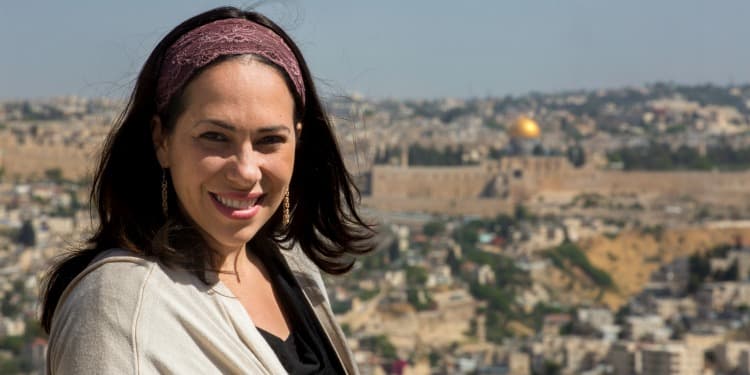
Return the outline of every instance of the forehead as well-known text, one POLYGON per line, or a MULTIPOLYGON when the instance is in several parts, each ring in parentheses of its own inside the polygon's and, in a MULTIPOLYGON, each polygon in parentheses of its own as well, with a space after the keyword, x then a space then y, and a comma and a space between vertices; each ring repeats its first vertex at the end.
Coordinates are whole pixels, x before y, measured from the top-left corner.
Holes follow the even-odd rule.
POLYGON ((241 116, 250 112, 275 112, 277 116, 293 117, 294 107, 294 100, 291 92, 283 75, 274 67, 254 59, 241 57, 226 60, 210 65, 190 81, 184 90, 183 105, 186 112, 216 112, 241 116))

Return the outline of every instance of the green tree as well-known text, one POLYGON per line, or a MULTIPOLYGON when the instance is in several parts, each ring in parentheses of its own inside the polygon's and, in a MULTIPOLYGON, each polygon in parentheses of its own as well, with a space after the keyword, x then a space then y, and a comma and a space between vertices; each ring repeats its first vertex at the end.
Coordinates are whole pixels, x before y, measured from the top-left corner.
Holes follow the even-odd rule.
POLYGON ((473 281, 470 285, 470 293, 476 298, 487 301, 489 308, 495 311, 502 312, 508 314, 510 313, 513 306, 514 296, 508 289, 502 288, 492 285, 481 285, 473 281))
POLYGON ((21 368, 21 360, 17 358, 9 358, 7 359, 0 359, 0 374, 16 374, 21 373, 22 369, 21 368))
POLYGON ((502 344, 505 339, 512 336, 512 332, 507 327, 507 325, 510 321, 508 314, 498 312, 489 310, 487 314, 486 327, 486 333, 488 341, 498 344, 502 344))
POLYGON ((11 351, 19 356, 23 348, 26 339, 22 336, 6 336, 0 340, 0 349, 11 351))
POLYGON ((532 149, 532 155, 537 156, 543 156, 547 153, 546 152, 544 148, 541 144, 536 144, 532 149))
POLYGON ((386 360, 394 360, 398 359, 398 357, 396 349, 390 341, 387 336, 383 335, 378 335, 365 340, 365 346, 371 348, 373 352, 379 355, 386 360))
POLYGON ((407 266, 405 270, 406 276, 406 280, 409 285, 424 285, 428 278, 428 273, 426 269, 422 267, 416 266, 407 266))
POLYGON ((28 247, 32 247, 36 245, 36 234, 33 225, 30 220, 24 220, 17 236, 16 241, 18 243, 24 245, 28 247))
POLYGON ((550 250, 545 253, 555 265, 562 270, 566 270, 569 265, 577 267, 583 271, 595 284, 603 288, 610 288, 614 287, 614 283, 610 275, 606 272, 592 265, 584 252, 572 242, 566 242, 550 250))
POLYGON ((433 309, 437 306, 427 291, 422 288, 412 288, 407 291, 407 299, 410 305, 412 305, 416 310, 420 311, 433 309))
POLYGON ((571 164, 577 167, 581 167, 586 163, 586 159, 585 152, 583 148, 580 144, 577 144, 568 148, 567 153, 567 157, 571 164))
POLYGON ((562 368, 562 366, 556 362, 555 362, 551 360, 545 360, 544 363, 543 375, 557 375, 561 374, 562 368))
POLYGON ((499 214, 495 219, 493 224, 493 231, 498 234, 501 238, 508 240, 511 236, 511 228, 517 224, 514 218, 506 214, 499 214))
POLYGON ((460 245, 463 251, 467 251, 469 249, 474 247, 478 239, 478 230, 485 225, 479 220, 475 220, 470 222, 455 229, 453 233, 453 237, 456 242, 460 245))
POLYGON ((44 171, 45 177, 50 181, 58 183, 63 181, 63 177, 62 170, 59 168, 52 168, 44 171))
POLYGON ((690 256, 688 260, 690 273, 688 284, 688 293, 696 293, 710 273, 710 261, 707 257, 697 253, 690 256))
POLYGON ((443 222, 439 221, 433 221, 426 223, 423 227, 423 233, 427 236, 432 237, 438 234, 439 234, 443 233, 445 229, 445 225, 443 222))
POLYGON ((532 215, 530 214, 528 210, 525 206, 521 204, 517 204, 514 209, 514 217, 517 222, 525 221, 526 220, 530 220, 532 215))

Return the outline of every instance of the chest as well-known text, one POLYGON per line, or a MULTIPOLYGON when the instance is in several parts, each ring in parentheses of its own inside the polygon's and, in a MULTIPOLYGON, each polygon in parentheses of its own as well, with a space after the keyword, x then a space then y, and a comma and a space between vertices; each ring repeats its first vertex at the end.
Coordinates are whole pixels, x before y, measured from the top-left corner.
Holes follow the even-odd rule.
POLYGON ((279 338, 284 339, 288 336, 292 328, 288 316, 288 312, 285 311, 283 297, 274 288, 270 280, 261 273, 255 274, 245 275, 241 277, 234 277, 231 275, 223 280, 224 283, 237 299, 257 328, 261 329, 279 338))

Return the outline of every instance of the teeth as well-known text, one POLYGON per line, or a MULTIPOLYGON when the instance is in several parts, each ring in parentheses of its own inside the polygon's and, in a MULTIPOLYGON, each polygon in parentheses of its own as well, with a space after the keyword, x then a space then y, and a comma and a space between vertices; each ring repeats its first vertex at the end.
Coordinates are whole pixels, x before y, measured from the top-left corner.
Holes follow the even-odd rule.
POLYGON ((237 200, 225 198, 218 195, 214 195, 219 202, 228 207, 236 209, 248 209, 253 206, 257 202, 257 198, 250 200, 237 200))

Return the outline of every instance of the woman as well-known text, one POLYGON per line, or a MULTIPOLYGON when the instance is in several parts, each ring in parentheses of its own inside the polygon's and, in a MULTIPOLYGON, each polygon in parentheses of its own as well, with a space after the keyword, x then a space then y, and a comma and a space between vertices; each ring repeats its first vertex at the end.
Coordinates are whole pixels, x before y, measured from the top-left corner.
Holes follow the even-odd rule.
POLYGON ((48 374, 246 373, 357 373, 342 333, 333 318, 319 271, 340 275, 353 267, 353 256, 371 251, 372 231, 354 209, 358 193, 346 169, 302 54, 282 29, 261 15, 232 8, 218 8, 191 18, 170 32, 156 47, 144 65, 127 108, 106 143, 95 176, 91 199, 99 214, 99 226, 86 247, 71 254, 54 266, 48 277, 43 297, 42 325, 49 333, 48 374))

